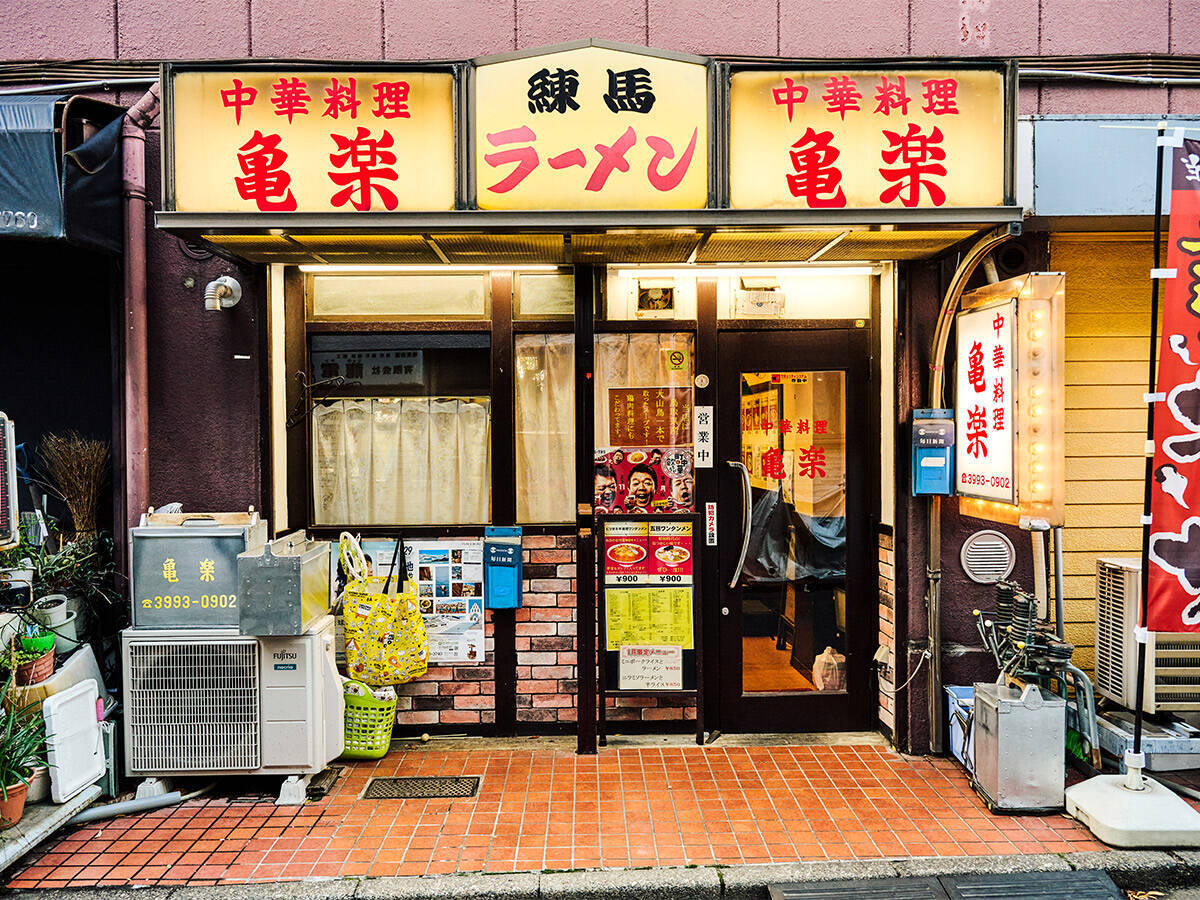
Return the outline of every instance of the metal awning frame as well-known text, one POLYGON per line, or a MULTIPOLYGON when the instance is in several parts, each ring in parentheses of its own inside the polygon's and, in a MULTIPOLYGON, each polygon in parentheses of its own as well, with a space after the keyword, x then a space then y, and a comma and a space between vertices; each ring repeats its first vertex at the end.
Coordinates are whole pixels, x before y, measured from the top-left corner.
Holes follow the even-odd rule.
POLYGON ((1023 221, 1021 206, 1009 206, 931 209, 899 209, 883 208, 844 210, 706 208, 693 210, 632 210, 490 211, 465 210, 404 213, 201 213, 162 211, 155 213, 155 226, 183 237, 196 238, 224 234, 319 234, 336 232, 345 234, 510 233, 559 233, 683 229, 718 231, 733 230, 878 229, 935 228, 987 228, 1023 221))
MULTIPOLYGON (((999 226, 1021 230, 1021 207, 998 207, 927 210, 855 210, 705 209, 699 210, 500 212, 468 211, 384 214, 327 213, 249 214, 156 213, 156 225, 186 240, 205 243, 221 256, 258 262, 363 263, 375 252, 381 263, 389 262, 389 252, 382 247, 374 251, 368 245, 373 237, 383 244, 388 237, 422 238, 432 263, 461 262, 439 246, 439 238, 452 235, 457 241, 474 236, 485 242, 492 237, 562 238, 562 256, 533 260, 517 251, 521 261, 555 262, 566 265, 576 262, 663 263, 662 254, 653 250, 664 240, 683 246, 674 263, 704 263, 705 249, 714 235, 747 235, 750 240, 777 233, 781 245, 747 255, 745 262, 816 263, 841 243, 842 251, 829 259, 873 261, 934 256, 976 233, 999 226), (364 247, 350 258, 345 248, 325 250, 322 244, 332 235, 363 238, 364 247), (580 241, 586 236, 613 237, 623 248, 604 249, 593 244, 581 252, 580 241), (238 245, 247 238, 278 242, 273 248, 243 249, 238 245), (811 235, 819 244, 801 252, 788 237, 811 235), (862 248, 866 256, 850 249, 855 235, 878 235, 862 248), (929 246, 930 232, 946 231, 944 246, 929 246), (645 253, 629 253, 628 241, 644 241, 645 253), (911 235, 905 252, 906 234, 911 235)), ((509 261, 502 252, 492 264, 502 265, 509 261)))

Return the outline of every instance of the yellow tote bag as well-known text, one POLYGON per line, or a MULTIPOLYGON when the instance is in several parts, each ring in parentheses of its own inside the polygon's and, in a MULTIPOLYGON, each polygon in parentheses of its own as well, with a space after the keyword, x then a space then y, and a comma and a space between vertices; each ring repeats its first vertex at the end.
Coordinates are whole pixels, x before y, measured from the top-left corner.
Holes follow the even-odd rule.
POLYGON ((339 555, 348 579, 345 591, 343 607, 347 669, 350 677, 373 686, 405 683, 426 674, 428 666, 428 638, 417 600, 417 587, 405 579, 403 590, 396 594, 396 586, 403 577, 403 559, 396 559, 397 572, 394 579, 368 578, 365 557, 358 541, 353 535, 343 532, 339 541, 339 555))

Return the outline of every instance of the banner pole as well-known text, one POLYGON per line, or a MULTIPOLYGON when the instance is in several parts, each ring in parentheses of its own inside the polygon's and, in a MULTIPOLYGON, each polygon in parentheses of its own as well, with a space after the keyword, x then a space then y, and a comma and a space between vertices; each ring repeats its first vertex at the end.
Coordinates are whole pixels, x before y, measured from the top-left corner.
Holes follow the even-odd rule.
MULTIPOLYGON (((1145 630, 1148 618, 1150 519, 1151 512, 1154 454, 1150 452, 1146 454, 1145 468, 1140 601, 1138 652, 1135 697, 1135 712, 1133 753, 1140 754, 1143 722, 1147 640, 1145 630)), ((1166 148, 1162 140, 1166 130, 1166 121, 1160 121, 1157 127, 1157 150, 1155 188, 1153 267, 1157 270, 1161 265, 1161 251, 1164 155, 1166 148)), ((1156 391, 1158 338, 1157 331, 1160 287, 1158 277, 1151 276, 1150 345, 1148 383, 1148 393, 1152 394, 1156 391)), ((1154 437, 1155 402, 1149 402, 1147 406, 1147 441, 1152 442, 1154 437)))

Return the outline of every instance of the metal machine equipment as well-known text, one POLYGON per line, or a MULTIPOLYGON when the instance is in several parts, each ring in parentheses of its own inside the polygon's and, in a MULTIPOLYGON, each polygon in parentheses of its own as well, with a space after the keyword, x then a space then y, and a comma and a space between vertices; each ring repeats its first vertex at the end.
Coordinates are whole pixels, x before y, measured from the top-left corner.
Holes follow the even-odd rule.
POLYGON ((344 750, 342 685, 334 662, 334 621, 329 612, 329 543, 305 541, 303 535, 289 535, 266 547, 264 525, 253 513, 176 516, 162 522, 149 513, 131 533, 134 626, 123 631, 125 772, 130 776, 265 775, 286 776, 278 803, 302 804, 308 777, 320 772, 344 750))

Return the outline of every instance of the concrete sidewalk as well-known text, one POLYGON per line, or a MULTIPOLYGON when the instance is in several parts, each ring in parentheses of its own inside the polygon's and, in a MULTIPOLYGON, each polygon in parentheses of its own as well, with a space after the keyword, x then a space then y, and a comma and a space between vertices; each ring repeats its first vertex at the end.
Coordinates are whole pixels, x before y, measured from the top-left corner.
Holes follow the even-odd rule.
POLYGON ((839 861, 721 867, 713 866, 496 874, 474 874, 366 879, 344 878, 265 884, 131 888, 107 887, 0 891, 0 897, 16 900, 257 900, 268 896, 273 900, 359 900, 635 900, 766 900, 769 884, 852 879, 883 879, 896 877, 1045 871, 1106 870, 1119 886, 1152 883, 1163 886, 1185 886, 1200 883, 1200 850, 1168 852, 1111 850, 1052 854, 839 861))

